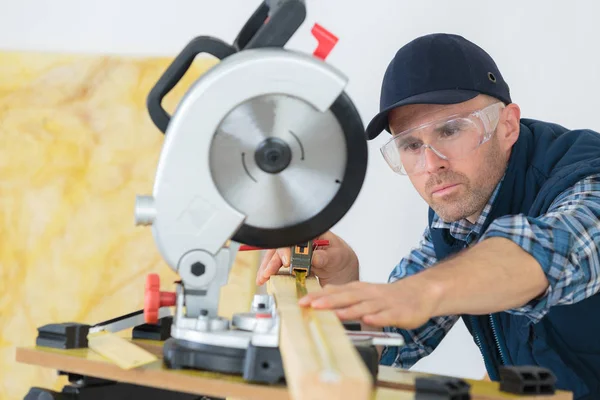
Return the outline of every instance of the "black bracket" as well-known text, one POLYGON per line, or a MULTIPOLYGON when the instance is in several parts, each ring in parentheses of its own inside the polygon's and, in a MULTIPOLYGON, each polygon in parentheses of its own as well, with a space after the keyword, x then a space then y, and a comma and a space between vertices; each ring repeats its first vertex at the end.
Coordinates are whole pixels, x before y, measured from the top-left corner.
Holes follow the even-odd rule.
POLYGON ((418 377, 415 381, 415 390, 416 392, 415 399, 420 400, 471 400, 470 389, 470 385, 464 380, 459 378, 440 376, 432 376, 430 377, 418 377))
POLYGON ((88 344, 87 336, 89 331, 90 325, 70 322, 65 323, 48 324, 38 328, 38 335, 36 339, 36 345, 39 346, 62 349, 87 348, 88 344))
POLYGON ((556 377, 551 371, 545 368, 537 366, 503 366, 499 368, 500 378, 500 390, 505 392, 526 395, 540 395, 555 394, 556 377))
POLYGON ((157 324, 145 324, 139 325, 133 328, 132 333, 132 339, 139 339, 160 341, 164 341, 171 337, 170 333, 173 320, 173 316, 167 316, 159 319, 157 324))

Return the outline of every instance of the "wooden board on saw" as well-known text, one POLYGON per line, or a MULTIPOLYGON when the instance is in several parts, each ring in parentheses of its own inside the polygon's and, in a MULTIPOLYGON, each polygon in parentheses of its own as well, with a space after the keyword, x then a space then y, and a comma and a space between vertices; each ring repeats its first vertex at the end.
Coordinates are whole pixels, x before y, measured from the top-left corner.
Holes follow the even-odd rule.
MULTIPOLYGON (((268 283, 268 292, 274 296, 281 324, 279 343, 286 376, 291 396, 294 400, 307 399, 341 399, 345 398, 360 399, 370 399, 373 394, 374 383, 369 372, 348 336, 341 322, 333 312, 328 310, 317 310, 298 306, 299 289, 296 279, 287 273, 281 273, 271 277, 268 283)), ((304 291, 311 292, 322 290, 315 277, 306 277, 304 291)))

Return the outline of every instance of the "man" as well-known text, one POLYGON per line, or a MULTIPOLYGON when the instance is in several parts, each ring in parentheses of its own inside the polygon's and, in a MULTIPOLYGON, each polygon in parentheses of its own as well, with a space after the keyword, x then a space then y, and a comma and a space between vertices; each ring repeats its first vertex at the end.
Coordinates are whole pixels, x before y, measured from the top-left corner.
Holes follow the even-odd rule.
MULTIPOLYGON (((313 269, 325 290, 299 300, 301 305, 335 310, 340 319, 359 319, 367 325, 401 333, 407 341, 404 347, 383 349, 381 363, 407 368, 433 351, 458 318, 462 318, 481 351, 490 377, 497 381, 499 365, 538 365, 551 369, 557 377, 557 388, 573 391, 575 399, 600 399, 600 242, 600 134, 589 130, 570 130, 551 123, 521 118, 519 107, 511 101, 509 89, 494 61, 485 51, 458 35, 436 34, 420 37, 400 49, 388 66, 381 86, 380 113, 373 118, 366 130, 370 140, 386 129, 393 136, 380 150, 392 169, 408 178, 430 207, 427 226, 420 244, 394 268, 386 285, 358 282, 358 257, 342 239, 329 232, 322 236, 331 242, 330 248, 314 252, 313 269)), ((290 259, 286 248, 268 252, 259 270, 256 283, 261 284, 290 259)))

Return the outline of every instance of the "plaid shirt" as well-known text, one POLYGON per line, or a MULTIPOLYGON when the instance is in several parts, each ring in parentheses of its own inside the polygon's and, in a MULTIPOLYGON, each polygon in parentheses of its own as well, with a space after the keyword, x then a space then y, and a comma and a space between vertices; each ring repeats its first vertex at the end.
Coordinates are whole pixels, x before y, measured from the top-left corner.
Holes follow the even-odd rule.
MULTIPOLYGON (((575 303, 593 295, 600 290, 600 175, 591 175, 580 181, 557 197, 546 213, 536 218, 520 215, 509 215, 496 219, 482 235, 481 230, 497 195, 500 183, 496 188, 475 225, 466 220, 446 224, 435 215, 431 227, 449 229, 452 236, 471 245, 490 237, 503 237, 513 241, 530 254, 539 262, 549 282, 549 286, 544 295, 531 301, 525 306, 505 311, 526 316, 536 323, 554 306, 575 303)), ((402 334, 406 342, 405 346, 385 348, 382 356, 394 367, 410 368, 419 360, 432 352, 460 317, 452 315, 433 318, 417 329, 406 330, 390 327, 383 330, 402 334)), ((428 268, 437 262, 432 242, 427 227, 418 246, 393 269, 388 281, 393 282, 428 268)))

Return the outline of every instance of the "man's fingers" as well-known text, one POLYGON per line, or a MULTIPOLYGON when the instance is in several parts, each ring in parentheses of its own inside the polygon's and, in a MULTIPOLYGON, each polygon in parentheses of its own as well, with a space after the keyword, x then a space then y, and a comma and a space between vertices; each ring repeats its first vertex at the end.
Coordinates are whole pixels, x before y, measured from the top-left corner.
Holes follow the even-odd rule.
POLYGON ((284 266, 288 267, 290 262, 291 252, 292 251, 288 248, 279 248, 281 249, 277 249, 277 253, 280 259, 281 264, 284 266))
POLYGON ((265 270, 265 273, 269 276, 274 274, 278 272, 282 266, 283 263, 279 255, 279 254, 276 253, 268 264, 265 270))
POLYGON ((337 293, 350 290, 348 289, 354 289, 351 284, 341 285, 328 284, 323 287, 321 291, 309 293, 303 297, 299 301, 300 306, 307 306, 318 299, 337 293))
POLYGON ((312 266, 315 268, 322 268, 326 265, 328 264, 328 252, 325 250, 318 249, 313 252, 312 259, 312 266))
POLYGON ((300 299, 299 298, 298 304, 301 306, 308 306, 314 301, 317 299, 326 295, 324 292, 312 292, 314 293, 309 293, 300 299))
POLYGON ((259 272, 262 272, 275 253, 275 250, 273 249, 266 251, 264 256, 261 261, 261 263, 259 267, 259 272))
POLYGON ((385 309, 375 314, 368 314, 363 316, 362 320, 365 324, 370 325, 376 327, 381 327, 390 326, 394 325, 394 320, 393 311, 389 309, 385 309))
POLYGON ((342 290, 332 293, 325 293, 325 295, 311 302, 311 307, 319 309, 334 309, 347 307, 366 299, 370 296, 368 292, 352 289, 345 289, 347 290, 342 290))
MULTIPOLYGON (((313 303, 318 300, 321 302, 329 303, 333 295, 340 294, 347 296, 349 292, 353 294, 349 295, 355 297, 359 300, 366 299, 373 296, 373 291, 367 291, 369 285, 362 282, 353 282, 346 284, 338 285, 332 284, 328 284, 323 287, 321 291, 308 294, 301 299, 300 298, 299 304, 303 306, 314 305, 313 303)), ((328 308, 332 305, 327 304, 323 304, 322 308, 328 308)), ((335 297, 333 301, 337 301, 335 297)))
POLYGON ((327 294, 330 294, 338 292, 343 290, 346 288, 342 285, 330 284, 326 284, 322 289, 322 293, 323 292, 327 294))
POLYGON ((368 300, 353 305, 349 307, 337 310, 336 311, 337 316, 341 319, 344 320, 361 319, 364 315, 374 314, 379 312, 383 309, 383 305, 381 301, 373 300, 368 300))
POLYGON ((261 269, 259 269, 257 279, 257 285, 261 285, 267 281, 270 276, 278 272, 282 265, 281 259, 276 251, 273 251, 272 255, 269 260, 269 258, 265 257, 266 262, 264 268, 261 265, 261 269))
POLYGON ((257 271, 256 281, 257 285, 259 285, 263 283, 259 283, 262 279, 263 274, 266 267, 275 253, 275 250, 268 250, 267 252, 266 250, 264 257, 262 258, 261 263, 257 271))
POLYGON ((289 266, 290 258, 290 248, 281 248, 279 249, 271 249, 266 252, 257 272, 256 284, 261 285, 265 283, 269 278, 273 274, 277 273, 282 266, 289 266))

